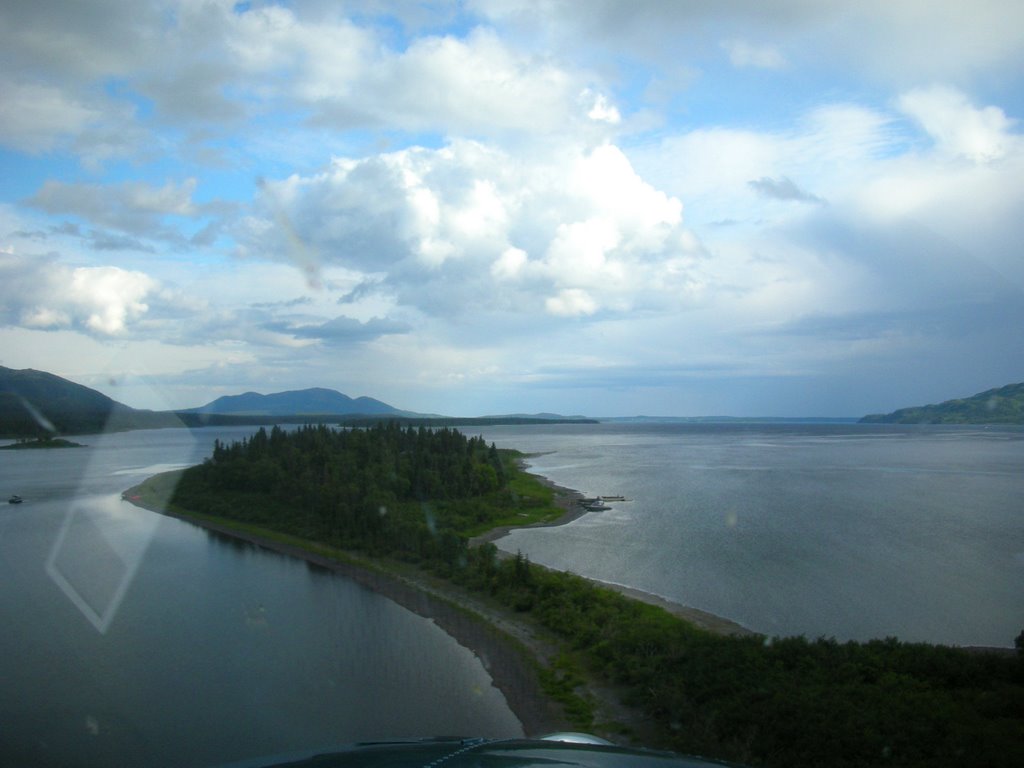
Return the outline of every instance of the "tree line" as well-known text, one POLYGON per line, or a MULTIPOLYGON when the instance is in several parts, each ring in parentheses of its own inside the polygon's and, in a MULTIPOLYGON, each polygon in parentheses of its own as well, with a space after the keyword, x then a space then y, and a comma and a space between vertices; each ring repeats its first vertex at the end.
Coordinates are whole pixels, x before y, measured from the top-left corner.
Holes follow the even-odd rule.
POLYGON ((664 745, 679 751, 768 766, 1024 766, 1024 653, 1008 657, 887 639, 863 643, 803 638, 725 637, 706 632, 660 609, 632 600, 577 576, 539 567, 521 555, 502 559, 493 543, 469 548, 468 532, 524 514, 544 502, 544 489, 517 468, 513 454, 451 429, 428 429, 381 423, 369 428, 341 430, 312 425, 288 432, 277 427, 229 445, 216 443, 211 458, 185 472, 172 501, 182 508, 249 522, 333 545, 409 561, 532 618, 563 640, 564 653, 552 669, 541 670, 542 680, 582 730, 595 727, 591 705, 577 690, 581 669, 622 687, 631 703, 644 709, 660 727, 664 745))
POLYGON ((285 532, 344 548, 359 549, 375 555, 385 554, 412 561, 435 560, 452 565, 466 554, 466 541, 458 532, 504 515, 515 502, 506 491, 506 467, 497 449, 479 437, 467 437, 456 430, 403 427, 393 421, 362 429, 336 429, 322 425, 307 425, 294 430, 261 428, 250 437, 227 445, 216 440, 211 458, 185 471, 173 498, 174 503, 189 510, 257 523, 285 532))

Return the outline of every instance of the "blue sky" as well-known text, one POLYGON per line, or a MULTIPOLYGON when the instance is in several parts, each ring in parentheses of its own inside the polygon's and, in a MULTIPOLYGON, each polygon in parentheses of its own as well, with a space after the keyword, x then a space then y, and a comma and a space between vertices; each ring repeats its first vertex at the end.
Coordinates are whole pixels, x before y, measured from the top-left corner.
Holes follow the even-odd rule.
POLYGON ((0 365, 53 371, 140 408, 189 407, 225 394, 322 386, 381 399, 404 409, 457 415, 546 411, 595 415, 855 415, 957 397, 1024 378, 1024 137, 1024 7, 1013 1, 689 2, 511 0, 454 3, 71 0, 1 4, 0 18, 0 365))

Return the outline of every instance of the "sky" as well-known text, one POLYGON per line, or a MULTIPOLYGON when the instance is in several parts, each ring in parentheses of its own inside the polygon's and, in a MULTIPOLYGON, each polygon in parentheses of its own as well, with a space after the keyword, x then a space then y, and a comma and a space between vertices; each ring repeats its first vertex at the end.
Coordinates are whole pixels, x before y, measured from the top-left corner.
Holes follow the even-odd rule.
POLYGON ((1019 0, 706 1, 598 0, 467 0, 462 3, 186 0, 0 0, 0 366, 49 370, 139 408, 195 407, 224 394, 326 387, 414 411, 462 416, 543 411, 587 415, 855 416, 962 396, 1024 379, 1024 9, 1019 0))

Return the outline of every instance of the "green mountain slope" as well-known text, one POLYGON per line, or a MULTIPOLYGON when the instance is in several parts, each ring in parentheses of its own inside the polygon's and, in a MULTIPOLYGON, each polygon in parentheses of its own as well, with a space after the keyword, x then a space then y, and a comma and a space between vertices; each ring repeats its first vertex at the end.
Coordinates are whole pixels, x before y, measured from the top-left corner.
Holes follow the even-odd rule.
POLYGON ((900 409, 888 414, 876 414, 863 417, 860 423, 945 424, 1024 424, 1024 382, 985 391, 967 398, 949 400, 941 403, 900 409))
POLYGON ((18 437, 51 434, 77 434, 163 426, 181 426, 173 414, 132 409, 97 391, 47 372, 30 369, 16 370, 0 366, 0 435, 18 437))

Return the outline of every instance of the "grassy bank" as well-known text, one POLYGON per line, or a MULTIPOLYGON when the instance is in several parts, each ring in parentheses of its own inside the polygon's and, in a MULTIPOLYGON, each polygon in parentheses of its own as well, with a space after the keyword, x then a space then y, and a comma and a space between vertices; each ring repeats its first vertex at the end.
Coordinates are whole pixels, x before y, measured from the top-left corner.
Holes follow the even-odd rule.
MULTIPOLYGON (((550 522, 564 511, 555 505, 555 491, 517 467, 517 456, 445 436, 456 458, 421 461, 411 449, 340 445, 339 450, 379 458, 366 464, 350 463, 350 470, 373 484, 368 504, 341 508, 352 519, 352 529, 338 528, 335 507, 322 504, 325 494, 345 502, 347 490, 334 491, 327 436, 310 434, 303 437, 318 457, 311 466, 301 461, 281 477, 319 483, 320 494, 311 496, 323 513, 289 507, 304 503, 287 483, 256 494, 243 464, 232 467, 233 456, 265 466, 274 449, 221 450, 207 466, 153 479, 138 490, 139 502, 179 514, 200 504, 229 514, 188 515, 207 527, 219 526, 243 536, 260 536, 281 547, 382 572, 470 609, 513 637, 536 657, 540 687, 563 706, 563 716, 576 728, 621 738, 632 735, 647 744, 759 765, 784 765, 1013 766, 1024 764, 1024 664, 1020 659, 889 639, 862 643, 839 643, 831 639, 736 637, 710 633, 657 607, 634 600, 574 575, 541 568, 522 557, 500 558, 494 543, 466 544, 486 526, 550 522), (435 484, 443 498, 409 501, 402 493, 418 483, 437 483, 432 466, 459 466, 448 482, 476 489, 467 497, 435 484)), ((408 434, 392 438, 408 446, 423 438, 408 434)))

